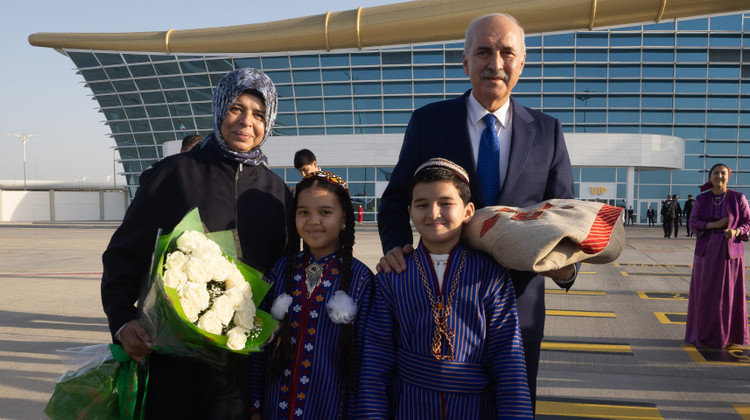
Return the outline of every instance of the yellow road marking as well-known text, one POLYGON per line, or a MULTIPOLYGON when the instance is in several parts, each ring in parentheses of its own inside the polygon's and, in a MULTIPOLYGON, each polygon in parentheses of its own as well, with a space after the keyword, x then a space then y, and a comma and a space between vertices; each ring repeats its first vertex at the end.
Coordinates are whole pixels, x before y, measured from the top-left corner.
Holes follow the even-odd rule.
POLYGON ((673 315, 688 315, 685 313, 680 313, 660 312, 654 312, 655 315, 659 321, 663 324, 673 324, 684 325, 687 323, 685 322, 677 321, 673 321, 669 319, 668 314, 673 315))
MULTIPOLYGON (((750 359, 746 362, 711 361, 705 359, 695 346, 688 344, 681 344, 682 348, 686 351, 689 356, 694 363, 706 364, 735 366, 740 365, 745 365, 750 364, 750 359)), ((736 346, 733 348, 724 349, 730 352, 734 352, 733 351, 742 353, 742 349, 750 349, 750 347, 746 346, 736 346)), ((748 357, 744 356, 742 360, 748 357)))
POLYGON ((637 291, 637 294, 643 299, 679 300, 688 300, 688 294, 681 292, 665 292, 643 291, 637 291), (649 296, 649 294, 662 295, 672 295, 668 297, 661 297, 649 296))
POLYGON ((654 267, 673 268, 682 267, 691 269, 692 265, 686 264, 658 264, 636 263, 618 263, 616 262, 612 265, 619 267, 654 267))
POLYGON ((546 310, 546 315, 551 316, 567 316, 586 317, 609 318, 614 318, 616 317, 614 312, 583 311, 565 310, 551 310, 546 310))
POLYGON ((551 342, 543 341, 541 348, 545 350, 570 351, 585 352, 623 353, 632 354, 632 348, 628 345, 604 344, 589 343, 551 342))
POLYGON ((732 406, 735 410, 742 420, 750 420, 750 405, 733 404, 732 406))
POLYGON ((621 271, 622 276, 645 276, 668 277, 675 276, 686 277, 690 277, 692 273, 670 273, 648 272, 631 272, 621 271))
POLYGON ((660 420, 664 419, 656 407, 603 404, 568 403, 564 402, 547 401, 537 401, 536 414, 539 415, 562 416, 578 418, 619 419, 660 420))
POLYGON ((564 289, 545 289, 545 293, 550 294, 578 295, 604 296, 606 295, 606 291, 597 291, 575 290, 571 290, 566 292, 564 289))

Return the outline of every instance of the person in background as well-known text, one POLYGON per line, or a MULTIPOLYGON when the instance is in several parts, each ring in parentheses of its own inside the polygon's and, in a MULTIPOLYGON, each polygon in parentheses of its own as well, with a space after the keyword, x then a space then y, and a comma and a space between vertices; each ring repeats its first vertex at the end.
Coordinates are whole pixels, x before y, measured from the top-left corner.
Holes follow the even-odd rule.
POLYGON ((634 218, 633 209, 631 205, 627 210, 627 217, 626 224, 633 225, 634 218))
POLYGON ((675 194, 672 197, 673 219, 674 238, 678 238, 678 232, 680 224, 681 226, 682 209, 678 201, 679 196, 675 194))
MULTIPOLYGON (((463 55, 463 66, 473 88, 460 97, 426 105, 413 113, 407 128, 399 158, 381 200, 378 221, 379 232, 385 255, 377 266, 387 274, 394 270, 399 273, 406 269, 404 255, 412 252, 413 236, 408 213, 411 180, 418 166, 429 159, 439 157, 453 161, 469 173, 472 202, 478 207, 501 205, 524 207, 552 198, 574 198, 573 173, 560 121, 548 115, 520 105, 510 95, 524 68, 526 52, 523 30, 513 16, 498 13, 482 16, 472 21, 467 29, 463 55)), ((518 313, 524 347, 532 406, 536 393, 536 380, 545 321, 544 276, 552 278, 560 287, 569 288, 575 280, 577 267, 572 265, 541 274, 528 272, 510 271, 518 299, 518 313)))
POLYGON ((686 237, 693 237, 693 233, 690 227, 689 221, 692 211, 694 205, 694 201, 693 196, 689 194, 687 199, 683 208, 683 213, 686 219, 686 232, 687 230, 686 237))
POLYGON ((360 204, 357 211, 358 223, 360 223, 361 224, 363 222, 364 210, 361 204, 360 204))
POLYGON ((672 204, 672 196, 667 194, 667 198, 662 203, 661 213, 662 217, 662 224, 665 238, 670 238, 672 233, 672 229, 674 216, 674 210, 672 204))
POLYGON ((470 201, 469 177, 464 169, 446 159, 430 159, 418 168, 411 183, 409 214, 421 237, 417 249, 405 258, 408 268, 400 274, 380 272, 376 277, 375 298, 367 317, 356 419, 486 419, 533 418, 517 315, 514 289, 509 273, 489 256, 466 247, 461 240, 462 227, 473 218, 475 207, 470 201))
POLYGON ((180 152, 183 153, 188 151, 201 141, 204 140, 202 136, 196 134, 192 134, 184 137, 182 141, 181 146, 180 152))
POLYGON ((102 302, 114 341, 122 344, 128 355, 136 362, 148 361, 149 379, 146 402, 146 416, 150 419, 248 419, 260 403, 263 378, 256 372, 258 356, 244 356, 227 352, 224 369, 201 361, 176 357, 152 351, 150 338, 138 320, 136 303, 145 284, 159 228, 169 233, 190 210, 197 207, 208 231, 235 230, 239 259, 262 272, 267 272, 275 260, 298 249, 299 241, 293 227, 293 198, 281 178, 268 167, 267 159, 260 147, 269 136, 277 113, 277 93, 271 79, 258 69, 241 68, 224 75, 215 89, 212 105, 214 128, 204 141, 189 151, 166 157, 156 166, 146 182, 141 185, 103 255, 102 302))
MULTIPOLYGON (((181 145, 180 154, 188 151, 203 139, 203 137, 199 135, 195 134, 191 134, 184 137, 182 141, 181 145)), ((158 161, 144 170, 143 170, 139 177, 139 186, 146 183, 155 166, 159 165, 161 161, 158 161)))
POLYGON ((303 177, 308 175, 311 173, 322 170, 318 166, 317 162, 316 157, 313 152, 308 149, 302 149, 294 153, 294 166, 300 173, 303 177))
POLYGON ((647 217, 649 226, 654 226, 655 224, 655 210, 649 204, 649 207, 647 211, 647 217))
POLYGON ((699 347, 725 348, 731 345, 749 345, 745 277, 744 244, 750 232, 750 210, 745 194, 726 188, 732 171, 728 166, 720 163, 713 166, 709 173, 709 181, 701 187, 702 193, 697 196, 689 221, 691 231, 697 234, 692 274, 690 284, 685 340, 699 347))

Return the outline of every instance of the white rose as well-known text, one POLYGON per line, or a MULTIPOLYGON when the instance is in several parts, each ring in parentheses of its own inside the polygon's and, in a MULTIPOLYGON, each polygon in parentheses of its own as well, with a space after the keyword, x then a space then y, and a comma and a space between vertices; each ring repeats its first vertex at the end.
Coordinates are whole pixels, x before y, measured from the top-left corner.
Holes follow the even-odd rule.
POLYGON ((218 335, 221 335, 223 326, 216 315, 215 311, 209 310, 202 315, 198 321, 197 326, 207 332, 218 335))
POLYGON ((190 302, 186 300, 180 299, 180 303, 182 307, 184 313, 186 317, 191 323, 195 323, 198 319, 200 313, 200 309, 196 306, 190 302))
POLYGON ((249 288, 249 285, 237 267, 232 264, 234 268, 226 280, 226 284, 225 285, 227 289, 238 287, 244 287, 246 284, 249 288))
POLYGON ((177 240, 177 245, 178 249, 182 251, 187 253, 191 253, 195 250, 199 248, 202 243, 207 239, 203 233, 196 231, 185 231, 177 240))
POLYGON ((247 339, 247 335, 249 331, 240 327, 235 327, 227 332, 227 345, 230 349, 237 350, 241 350, 245 347, 247 339))
POLYGON ((176 270, 183 271, 186 264, 188 260, 188 256, 180 251, 174 251, 167 256, 165 265, 167 269, 172 270, 176 270))
POLYGON ((199 311, 206 309, 209 305, 210 296, 206 288, 206 283, 198 283, 189 281, 177 292, 181 302, 184 300, 197 307, 199 311))
POLYGON ((203 260, 210 277, 217 282, 225 282, 235 268, 233 264, 223 256, 219 254, 218 256, 213 256, 208 259, 203 260))
POLYGON ((211 279, 204 262, 202 260, 195 258, 191 258, 188 262, 186 272, 188 279, 193 282, 208 283, 211 279))
POLYGON ((183 271, 176 269, 167 269, 163 275, 163 281, 166 286, 175 289, 180 289, 187 281, 187 275, 183 271))
POLYGON ((246 301, 243 306, 236 310, 233 319, 236 325, 249 330, 254 327, 254 320, 256 313, 256 309, 255 304, 251 301, 246 301))
POLYGON ((213 241, 207 238, 197 247, 197 248, 193 250, 192 255, 205 261, 207 261, 210 259, 222 256, 221 247, 213 241))
POLYGON ((243 291, 238 288, 232 288, 227 290, 226 289, 224 296, 227 296, 231 304, 233 309, 237 309, 241 307, 246 299, 243 291))
POLYGON ((225 295, 222 295, 216 298, 212 306, 211 311, 215 312, 216 315, 221 323, 225 326, 229 324, 233 317, 234 313, 234 308, 232 303, 229 297, 225 295))

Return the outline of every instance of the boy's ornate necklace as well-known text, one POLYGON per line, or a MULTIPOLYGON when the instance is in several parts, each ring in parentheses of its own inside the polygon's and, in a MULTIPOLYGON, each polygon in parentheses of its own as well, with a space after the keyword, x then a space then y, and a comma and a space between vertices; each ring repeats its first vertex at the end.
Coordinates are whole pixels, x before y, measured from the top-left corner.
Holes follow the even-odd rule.
POLYGON ((435 326, 432 339, 431 350, 434 357, 439 360, 455 360, 454 351, 452 340, 455 333, 449 326, 447 320, 450 315, 457 285, 460 279, 460 274, 463 270, 465 264, 466 254, 465 248, 462 252, 459 267, 455 275, 447 300, 444 302, 442 293, 436 301, 433 295, 425 273, 417 255, 414 256, 415 261, 424 287, 427 293, 429 299, 433 317, 433 321, 435 326), (443 354, 443 338, 448 344, 448 350, 447 354, 443 354))

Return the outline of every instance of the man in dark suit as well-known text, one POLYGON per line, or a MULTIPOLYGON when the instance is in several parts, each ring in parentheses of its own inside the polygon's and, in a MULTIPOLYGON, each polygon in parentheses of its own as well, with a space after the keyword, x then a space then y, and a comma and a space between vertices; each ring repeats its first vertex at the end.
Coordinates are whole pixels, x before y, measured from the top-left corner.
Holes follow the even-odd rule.
POLYGON ((648 225, 650 226, 654 226, 655 224, 655 210, 650 205, 647 211, 648 225))
POLYGON ((667 194, 667 198, 662 202, 662 206, 661 213, 663 221, 664 238, 670 238, 672 233, 672 229, 673 221, 675 216, 675 212, 673 207, 672 196, 667 194))
POLYGON ((675 238, 679 237, 678 236, 678 232, 681 221, 682 213, 682 209, 678 201, 678 195, 672 195, 673 221, 673 226, 674 230, 673 233, 675 238))
MULTIPOLYGON (((513 17, 501 14, 492 14, 475 19, 467 29, 463 60, 464 71, 470 78, 472 89, 461 97, 427 105, 414 112, 408 125, 399 159, 382 198, 378 221, 381 240, 385 255, 378 265, 378 270, 402 272, 405 268, 404 255, 412 251, 412 235, 407 208, 409 204, 409 185, 416 168, 429 158, 440 157, 451 160, 465 168, 469 174, 472 200, 478 208, 490 205, 528 206, 551 198, 574 198, 572 170, 560 122, 553 117, 525 107, 514 101, 510 95, 522 71, 526 56, 523 30, 513 17), (488 200, 478 175, 477 164, 482 134, 489 125, 482 118, 492 113, 499 145, 499 188, 496 198, 488 200)), ((536 391, 536 380, 545 314, 543 276, 527 272, 510 271, 518 299, 518 311, 525 351, 529 384, 533 402, 536 391)), ((544 274, 568 289, 575 279, 576 267, 570 266, 544 274)))

